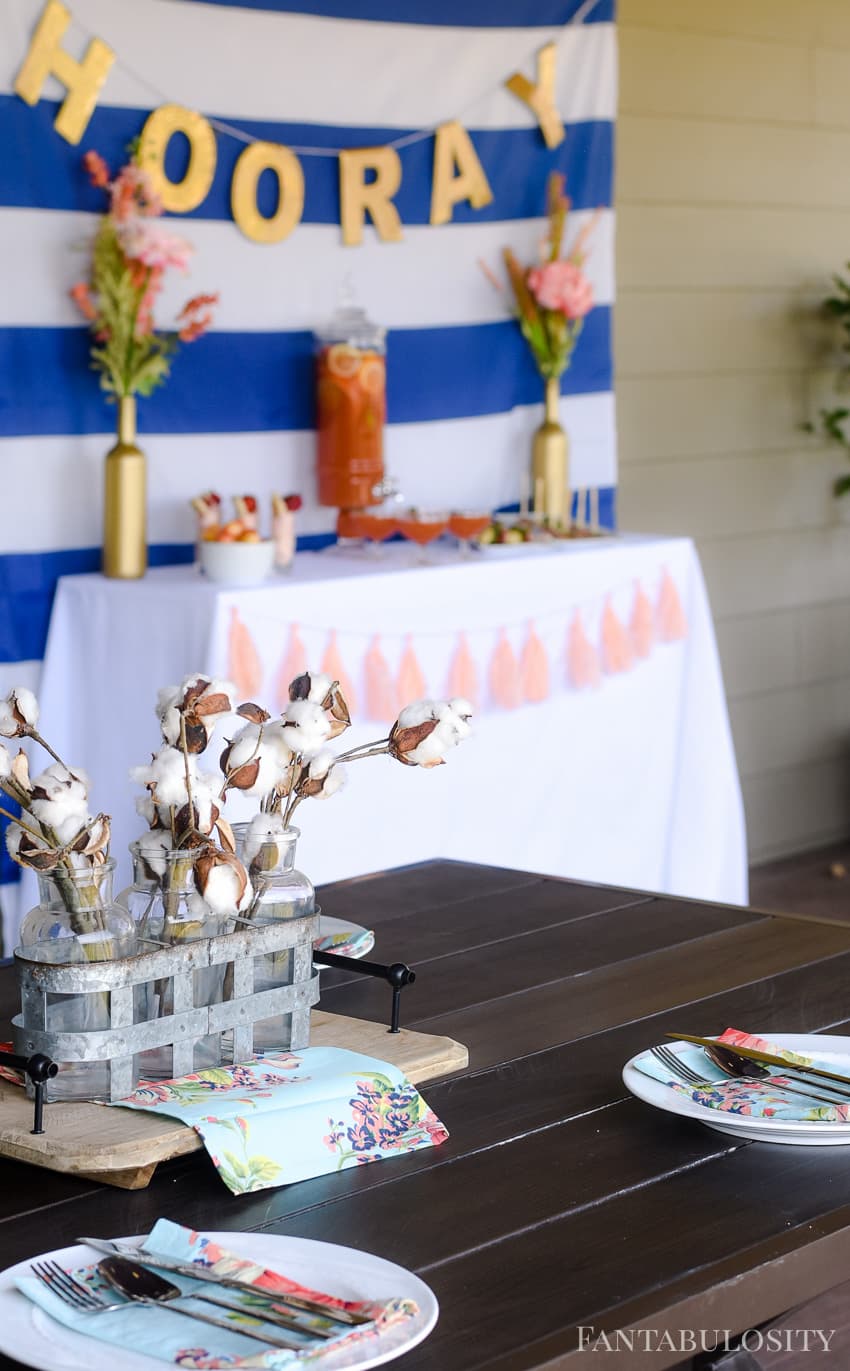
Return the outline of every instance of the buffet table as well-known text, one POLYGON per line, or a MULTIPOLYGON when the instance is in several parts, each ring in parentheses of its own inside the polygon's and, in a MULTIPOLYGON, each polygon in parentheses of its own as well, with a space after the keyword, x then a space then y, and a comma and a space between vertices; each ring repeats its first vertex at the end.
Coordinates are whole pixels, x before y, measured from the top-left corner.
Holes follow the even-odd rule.
MULTIPOLYGON (((345 743, 384 737, 392 717, 376 718, 375 676, 403 698, 451 693, 450 681, 465 680, 478 696, 474 737, 442 767, 420 774, 383 757, 351 769, 348 787, 329 804, 301 807, 298 864, 318 883, 437 856, 523 867, 550 874, 735 903, 746 902, 746 846, 740 793, 712 624, 697 555, 690 540, 620 536, 487 551, 466 558, 451 549, 429 551, 430 565, 408 544, 392 544, 378 551, 299 553, 291 572, 249 589, 210 584, 195 567, 157 568, 138 583, 75 575, 59 581, 40 688, 44 732, 64 758, 94 777, 94 804, 113 816, 112 852, 122 863, 118 889, 128 874, 127 844, 141 832, 127 771, 146 762, 159 743, 153 708, 157 689, 194 671, 236 677, 245 695, 277 710, 285 684, 302 665, 336 662, 355 698, 355 726, 345 743), (654 606, 672 585, 687 624, 674 642, 657 633, 645 654, 618 663, 610 641, 610 625, 631 632, 638 602, 654 606), (599 680, 575 676, 574 637, 578 622, 603 671, 599 680), (505 700, 504 656, 524 672, 521 698, 505 700)), ((36 902, 32 878, 22 881, 21 910, 36 902)), ((244 817, 229 800, 228 818, 244 817)))

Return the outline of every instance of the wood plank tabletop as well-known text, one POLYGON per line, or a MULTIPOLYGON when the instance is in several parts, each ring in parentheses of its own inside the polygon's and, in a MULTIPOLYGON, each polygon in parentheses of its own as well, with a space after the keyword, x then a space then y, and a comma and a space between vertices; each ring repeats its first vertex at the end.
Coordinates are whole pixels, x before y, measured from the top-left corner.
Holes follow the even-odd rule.
MULTIPOLYGON (((257 1230, 322 1239, 373 1251, 419 1272, 440 1299, 441 1318, 430 1338, 402 1360, 408 1371, 527 1371, 588 1360, 578 1351, 580 1326, 608 1334, 635 1328, 744 1330, 774 1317, 850 1274, 850 1172, 841 1150, 749 1144, 654 1110, 628 1095, 620 1078, 623 1062, 671 1028, 708 1035, 732 1026, 758 1031, 850 1032, 850 927, 452 862, 436 861, 325 887, 319 894, 325 912, 376 928, 375 958, 408 961, 418 976, 402 997, 404 1025, 457 1038, 470 1048, 469 1068, 423 1090, 451 1134, 446 1144, 389 1162, 241 1197, 229 1196, 203 1153, 161 1165, 147 1191, 123 1191, 0 1160, 0 1268, 73 1240, 82 1232, 103 1236, 146 1231, 161 1214, 197 1228, 257 1230)), ((322 1009, 363 1018, 387 1016, 389 988, 349 973, 323 973, 322 1009)), ((634 1362, 645 1370, 683 1364, 681 1353, 661 1349, 634 1362)), ((0 1020, 16 1009, 13 974, 0 968, 0 1020)), ((3 1371, 19 1366, 0 1355, 3 1371)))

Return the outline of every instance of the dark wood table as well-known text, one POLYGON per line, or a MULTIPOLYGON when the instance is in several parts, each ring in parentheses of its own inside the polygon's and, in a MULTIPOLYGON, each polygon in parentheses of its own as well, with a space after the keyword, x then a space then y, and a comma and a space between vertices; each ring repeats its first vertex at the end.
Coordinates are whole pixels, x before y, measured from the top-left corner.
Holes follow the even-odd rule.
MULTIPOLYGON (((418 981, 404 992, 404 1023, 460 1039, 470 1047, 469 1069, 423 1090, 452 1135, 446 1145, 399 1159, 237 1199, 226 1192, 202 1153, 159 1167, 149 1189, 130 1193, 0 1160, 0 1268, 83 1234, 108 1235, 146 1231, 160 1214, 199 1228, 258 1230, 329 1240, 377 1252, 419 1272, 440 1297, 441 1318, 432 1336, 402 1361, 408 1371, 511 1371, 571 1365, 578 1359, 578 1329, 751 1329, 850 1275, 850 1152, 748 1144, 654 1110, 627 1095, 620 1075, 624 1060, 671 1028, 708 1034, 733 1026, 759 1030, 850 1032, 850 927, 613 889, 458 863, 437 861, 326 887, 320 894, 324 910, 377 928, 376 957, 413 963, 418 981)), ((387 986, 330 972, 321 1005, 334 1011, 374 1019, 387 1013, 387 986)), ((682 1354, 663 1350, 620 1355, 615 1365, 654 1368, 681 1364, 682 1354)), ((7 1017, 15 997, 11 969, 0 970, 0 1013, 7 1017)))

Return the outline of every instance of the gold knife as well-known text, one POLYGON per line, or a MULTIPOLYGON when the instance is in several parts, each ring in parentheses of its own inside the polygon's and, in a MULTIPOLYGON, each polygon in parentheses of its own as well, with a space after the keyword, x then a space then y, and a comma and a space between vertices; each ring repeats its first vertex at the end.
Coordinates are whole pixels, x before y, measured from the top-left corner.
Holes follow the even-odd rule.
POLYGON ((675 1040, 684 1041, 704 1047, 726 1047, 732 1052, 756 1062, 837 1081, 850 1086, 850 1076, 834 1072, 821 1068, 794 1062, 784 1058, 734 1043, 680 1033, 669 1032, 664 1035, 675 1040))

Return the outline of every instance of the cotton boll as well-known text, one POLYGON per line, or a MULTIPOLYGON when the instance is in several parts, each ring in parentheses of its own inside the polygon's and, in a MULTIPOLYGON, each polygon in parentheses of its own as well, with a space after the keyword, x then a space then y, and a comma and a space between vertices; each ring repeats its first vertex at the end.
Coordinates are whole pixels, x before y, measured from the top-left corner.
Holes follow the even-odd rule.
POLYGON ((71 842, 90 819, 88 799, 88 779, 83 772, 69 770, 59 763, 55 763, 33 779, 30 807, 32 812, 42 825, 54 832, 61 846, 71 842))
POLYGON ((12 759, 10 751, 4 744, 0 743, 0 782, 11 775, 12 759))
POLYGON ((241 883, 237 872, 229 865, 214 865, 209 871, 203 893, 204 900, 212 912, 219 915, 229 915, 250 905, 251 893, 250 881, 245 888, 245 892, 241 894, 241 883))
POLYGON ((7 737, 20 736, 37 725, 39 717, 39 706, 34 693, 24 686, 15 686, 4 700, 0 700, 0 736, 7 737))
POLYGON ((324 779, 327 775, 334 763, 334 754, 328 749, 322 749, 312 760, 309 765, 309 775, 311 779, 316 780, 324 779))
POLYGON ((342 789, 347 784, 347 772, 345 767, 339 764, 335 764, 330 769, 325 777, 323 786, 318 798, 327 799, 342 789))
POLYGON ((284 778, 288 770, 291 754, 283 742, 280 726, 275 730, 273 725, 258 725, 250 723, 237 732, 222 759, 222 764, 235 787, 248 796, 263 797, 271 793, 284 778), (257 763, 256 775, 252 777, 251 765, 257 763), (239 773, 244 766, 245 772, 239 773))
POLYGON ((433 700, 425 699, 413 702, 402 709, 398 717, 398 725, 400 729, 405 729, 415 727, 436 717, 436 706, 433 700))
POLYGON ((285 830, 282 814, 257 814, 250 822, 244 839, 244 861, 250 867, 262 850, 272 845, 280 854, 280 840, 285 830))
POLYGON ((12 859, 17 861, 21 842, 23 835, 23 831, 17 823, 11 823, 7 829, 5 837, 6 846, 9 854, 12 859))
POLYGON ((437 728, 415 748, 407 754, 407 760, 412 763, 427 768, 432 767, 440 764, 447 749, 447 745, 444 739, 440 737, 437 728))
POLYGON ((13 688, 9 698, 13 701, 18 713, 29 727, 35 727, 39 719, 39 706, 35 695, 28 688, 19 685, 13 688))
MULTIPOLYGON (((166 809, 173 807, 177 810, 187 803, 184 756, 180 750, 166 746, 157 753, 148 767, 134 768, 131 772, 131 778, 138 783, 155 789, 156 804, 166 809)), ((190 778, 194 769, 194 758, 189 758, 190 778)))
POLYGON ((305 757, 318 752, 331 735, 332 727, 331 722, 318 704, 309 700, 300 700, 289 703, 283 716, 284 724, 282 731, 283 742, 294 752, 305 757))
POLYGON ((158 820, 158 813, 152 799, 149 794, 136 797, 135 802, 136 811, 142 818, 146 820, 151 828, 156 827, 158 820))
POLYGON ((163 830, 155 830, 146 833, 138 839, 140 854, 143 860, 153 875, 160 877, 165 875, 167 867, 166 854, 171 850, 172 842, 170 833, 163 830))
POLYGON ((323 673, 316 673, 310 672, 310 689, 307 698, 310 701, 321 705, 326 698, 333 684, 333 679, 329 676, 323 673))
POLYGON ((462 697, 455 697, 448 702, 448 706, 452 713, 464 722, 468 724, 475 710, 469 700, 462 697))

